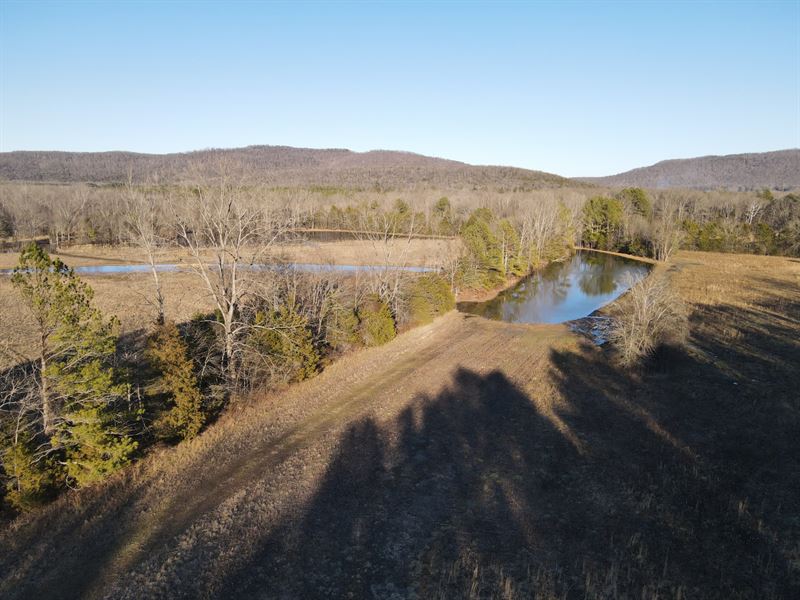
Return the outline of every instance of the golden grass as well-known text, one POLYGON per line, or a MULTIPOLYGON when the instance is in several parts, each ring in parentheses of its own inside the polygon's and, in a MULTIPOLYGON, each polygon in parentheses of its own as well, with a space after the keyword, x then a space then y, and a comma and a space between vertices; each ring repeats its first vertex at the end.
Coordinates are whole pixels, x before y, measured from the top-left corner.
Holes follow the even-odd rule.
MULTIPOLYGON (((389 263, 412 266, 435 266, 442 260, 458 252, 461 242, 457 239, 413 239, 409 241, 398 239, 387 243, 357 240, 323 242, 311 241, 302 241, 280 246, 277 254, 287 261, 323 264, 382 265, 388 252, 389 263)), ((78 245, 68 247, 59 252, 52 252, 52 256, 58 256, 71 267, 146 263, 146 258, 137 247, 121 246, 78 245)), ((157 257, 158 263, 171 264, 190 264, 193 259, 186 248, 165 248, 157 257)), ((0 269, 10 269, 17 265, 19 254, 14 252, 0 252, 0 269)))
POLYGON ((313 379, 272 394, 239 402, 195 441, 156 452, 99 487, 68 494, 37 513, 21 517, 0 534, 0 595, 7 597, 269 596, 277 589, 287 596, 485 598, 783 598, 800 589, 800 538, 795 509, 799 500, 797 360, 800 349, 799 263, 788 259, 681 253, 666 267, 691 311, 692 348, 688 354, 661 357, 649 370, 632 374, 615 368, 602 349, 591 347, 565 327, 512 325, 451 313, 384 346, 349 354, 313 379))
MULTIPOLYGON (((107 315, 116 315, 120 320, 122 336, 148 327, 155 321, 156 311, 153 302, 152 280, 146 273, 116 275, 87 275, 86 280, 94 288, 96 305, 107 315)), ((35 350, 36 336, 31 317, 13 286, 8 276, 0 276, 0 329, 3 333, 0 349, 0 368, 9 366, 19 359, 31 358, 35 350)), ((196 312, 206 312, 212 309, 213 305, 199 278, 191 273, 168 273, 161 273, 167 316, 179 322, 190 319, 196 312)))

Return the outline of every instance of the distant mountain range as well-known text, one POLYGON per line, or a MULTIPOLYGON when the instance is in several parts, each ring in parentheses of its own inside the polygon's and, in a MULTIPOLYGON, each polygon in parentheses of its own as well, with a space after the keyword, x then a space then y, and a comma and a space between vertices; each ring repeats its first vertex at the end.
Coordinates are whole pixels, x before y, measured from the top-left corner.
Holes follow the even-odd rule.
POLYGON ((280 146, 251 146, 237 149, 215 149, 173 154, 144 154, 128 152, 107 152, 89 153, 46 151, 21 151, 0 153, 0 179, 42 182, 82 182, 111 183, 128 181, 129 172, 135 181, 144 181, 156 176, 162 182, 195 180, 198 175, 212 176, 222 171, 273 186, 317 186, 368 189, 406 189, 418 187, 453 188, 531 189, 574 186, 576 182, 549 173, 504 166, 479 166, 406 152, 378 150, 360 153, 344 149, 311 149, 280 146))
POLYGON ((684 159, 665 160, 651 166, 639 168, 615 175, 603 177, 578 178, 579 181, 610 187, 620 187, 633 186, 653 189, 670 188, 748 190, 765 188, 782 189, 800 188, 800 149, 787 149, 773 152, 712 156, 684 159))
POLYGON ((0 178, 13 181, 121 183, 128 180, 129 175, 137 182, 151 180, 155 176, 161 182, 188 181, 222 172, 272 186, 314 186, 340 188, 400 190, 419 188, 519 190, 592 185, 607 187, 637 186, 651 189, 678 188, 748 190, 764 188, 783 189, 800 188, 800 148, 770 152, 669 160, 611 176, 567 179, 550 173, 505 166, 479 166, 406 152, 379 150, 359 153, 344 149, 312 149, 281 146, 251 146, 237 149, 213 149, 171 154, 146 154, 127 152, 96 152, 21 151, 0 153, 0 178))

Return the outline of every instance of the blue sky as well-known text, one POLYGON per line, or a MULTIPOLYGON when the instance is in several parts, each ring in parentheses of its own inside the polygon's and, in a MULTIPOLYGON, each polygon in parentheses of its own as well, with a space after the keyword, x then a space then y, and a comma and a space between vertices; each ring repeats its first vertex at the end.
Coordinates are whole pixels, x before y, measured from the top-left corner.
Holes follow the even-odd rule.
POLYGON ((406 150, 481 164, 507 164, 573 176, 611 174, 667 158, 772 150, 800 146, 800 0, 777 2, 711 2, 413 3, 15 2, 0 0, 1 101, 0 149, 127 150, 156 153, 257 144, 406 150))

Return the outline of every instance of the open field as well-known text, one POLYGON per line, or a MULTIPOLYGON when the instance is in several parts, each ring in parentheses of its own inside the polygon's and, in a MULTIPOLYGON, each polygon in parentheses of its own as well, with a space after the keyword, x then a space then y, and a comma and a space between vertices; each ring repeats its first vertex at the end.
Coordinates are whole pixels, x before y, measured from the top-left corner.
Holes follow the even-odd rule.
MULTIPOLYGON (((121 335, 130 334, 147 327, 154 322, 157 313, 152 301, 154 297, 152 279, 148 273, 85 276, 95 293, 96 305, 107 315, 116 315, 120 321, 121 335)), ((21 303, 18 294, 11 284, 10 277, 0 275, 0 329, 3 333, 0 343, 0 368, 9 366, 18 360, 30 359, 36 348, 36 334, 29 312, 21 303)), ((166 312, 169 317, 179 322, 190 319, 196 312, 208 312, 214 306, 201 280, 192 273, 175 272, 161 274, 166 304, 166 312)))
MULTIPOLYGON (((388 263, 412 266, 434 266, 457 251, 461 242, 456 239, 421 239, 403 240, 399 239, 388 243, 366 240, 329 241, 321 242, 309 240, 280 246, 280 258, 291 262, 325 264, 364 265, 382 265, 388 255, 388 263)), ((67 247, 60 252, 51 252, 52 257, 58 256, 71 267, 145 263, 147 259, 137 247, 80 245, 67 247)), ((166 264, 191 264, 192 258, 185 248, 168 248, 158 255, 158 262, 166 264)), ((16 266, 19 254, 15 252, 0 253, 0 269, 9 269, 16 266)))
POLYGON ((98 487, 68 494, 36 513, 21 517, 0 533, 0 596, 5 598, 404 597, 603 598, 791 598, 800 594, 800 398, 800 263, 793 259, 683 252, 669 266, 678 289, 689 305, 692 334, 688 351, 668 350, 643 372, 625 373, 613 366, 607 354, 562 326, 512 325, 451 313, 384 346, 347 355, 314 379, 239 405, 195 441, 159 451, 98 487))
MULTIPOLYGON (((382 244, 359 240, 328 242, 308 242, 281 246, 281 258, 287 261, 319 264, 429 266, 438 264, 458 251, 459 240, 413 239, 382 244)), ((110 275, 83 275, 93 288, 97 305, 107 315, 115 315, 121 320, 121 334, 132 333, 148 326, 156 316, 152 278, 148 272, 110 275)), ((35 346, 35 336, 29 314, 21 304, 8 276, 0 275, 0 328, 4 332, 0 344, 0 367, 7 366, 16 359, 30 358, 30 352, 35 346)), ((187 320, 198 312, 213 310, 213 303, 201 280, 191 272, 164 272, 159 275, 163 284, 167 316, 178 322, 187 320)), ((75 246, 51 255, 59 257, 71 267, 144 263, 144 258, 138 248, 101 246, 75 246)), ((192 259, 185 250, 173 248, 159 256, 159 263, 192 265, 192 259)), ((18 263, 19 253, 0 253, 0 269, 12 269, 18 263)))

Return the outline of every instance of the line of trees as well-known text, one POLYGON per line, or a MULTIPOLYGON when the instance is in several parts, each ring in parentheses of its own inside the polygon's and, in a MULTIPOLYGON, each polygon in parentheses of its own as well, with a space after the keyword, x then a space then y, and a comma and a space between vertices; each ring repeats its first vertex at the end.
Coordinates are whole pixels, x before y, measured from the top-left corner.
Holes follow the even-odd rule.
MULTIPOLYGON (((288 206, 266 203, 248 187, 223 177, 210 184, 183 188, 165 203, 156 191, 128 186, 121 221, 151 266, 154 319, 143 344, 120 353, 120 345, 139 343, 119 339, 116 319, 103 316, 93 303, 93 291, 74 271, 33 242, 24 248, 11 281, 37 326, 37 358, 5 372, 0 391, 0 461, 7 502, 23 510, 50 498, 61 489, 93 484, 131 462, 155 439, 178 440, 193 438, 233 400, 258 388, 312 377, 325 361, 354 347, 380 345, 392 339, 399 330, 425 323, 455 306, 450 283, 437 273, 418 275, 397 269, 380 269, 354 278, 331 272, 303 273, 290 267, 263 269, 263 263, 276 263, 280 245, 290 239, 297 217, 288 206), (164 291, 155 265, 164 246, 176 240, 189 251, 194 272, 205 288, 215 310, 176 325, 165 311, 164 291)), ((384 235, 373 238, 376 245, 397 248, 397 235, 414 233, 414 214, 400 220, 396 211, 373 211, 370 216, 383 221, 384 235)), ((390 251, 384 253, 387 262, 397 259, 390 251)))
MULTIPOLYGON (((636 187, 601 195, 589 188, 525 191, 451 190, 445 194, 432 190, 398 193, 330 188, 272 188, 237 181, 237 187, 259 201, 287 212, 294 228, 373 231, 457 236, 475 208, 489 208, 498 219, 510 219, 523 239, 530 234, 541 240, 548 238, 535 228, 553 228, 552 219, 561 217, 551 207, 562 205, 574 214, 575 233, 584 245, 667 259, 676 248, 769 254, 798 254, 799 196, 791 193, 776 198, 769 189, 758 192, 706 192, 687 190, 665 190, 650 194, 636 187)), ((166 246, 184 243, 174 226, 175 207, 210 181, 197 176, 201 184, 160 184, 155 180, 147 184, 63 185, 0 183, 0 238, 22 241, 45 236, 56 249, 76 243, 137 245, 147 238, 166 246)), ((228 180, 223 166, 211 181, 228 180)), ((546 248, 540 247, 537 254, 546 255, 546 248)))
POLYGON ((738 252, 765 254, 800 255, 800 196, 791 193, 776 199, 768 189, 757 193, 710 203, 707 196, 688 193, 666 192, 656 194, 652 201, 645 191, 638 188, 627 188, 612 196, 597 196, 587 200, 582 212, 582 243, 587 247, 624 252, 666 261, 679 248, 707 251, 738 252))
POLYGON ((67 266, 34 242, 25 247, 11 281, 34 319, 40 344, 35 359, 5 373, 0 396, 0 457, 7 502, 22 510, 43 501, 64 488, 88 486, 130 463, 154 440, 178 441, 195 437, 231 402, 252 390, 312 377, 326 361, 354 347, 380 345, 394 338, 398 331, 426 323, 455 307, 454 289, 496 286, 568 251, 574 240, 580 203, 551 198, 535 205, 499 204, 467 213, 454 209, 447 198, 436 198, 428 215, 400 201, 354 206, 350 223, 373 248, 376 270, 352 276, 330 272, 301 272, 290 267, 263 267, 280 263, 280 248, 306 216, 288 202, 266 202, 259 190, 222 175, 204 184, 170 189, 129 185, 120 190, 119 233, 150 265, 153 320, 143 341, 119 339, 116 319, 106 317, 94 306, 92 289, 67 266), (189 251, 191 268, 211 300, 213 311, 180 324, 171 321, 157 264, 165 247, 177 244, 189 251), (462 252, 442 261, 439 272, 419 274, 403 270, 413 235, 421 231, 458 232, 464 242, 462 252))

